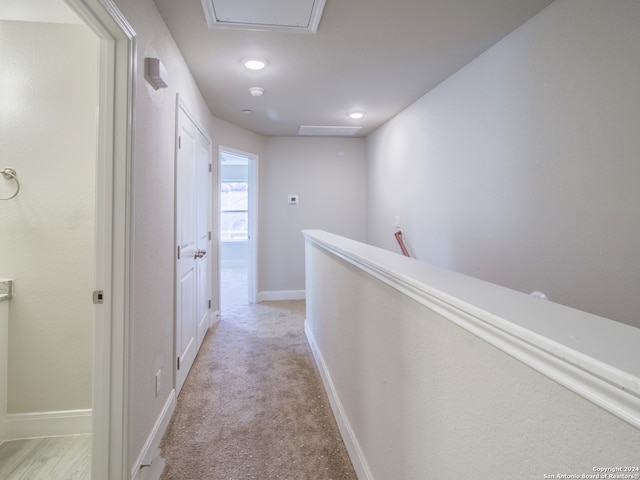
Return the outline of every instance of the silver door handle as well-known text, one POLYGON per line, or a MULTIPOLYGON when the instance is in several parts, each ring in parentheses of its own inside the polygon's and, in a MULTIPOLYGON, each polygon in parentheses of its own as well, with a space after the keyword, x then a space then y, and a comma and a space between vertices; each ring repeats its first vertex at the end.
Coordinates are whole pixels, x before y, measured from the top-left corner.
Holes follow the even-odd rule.
POLYGON ((203 258, 206 254, 207 253, 206 250, 202 249, 197 249, 194 254, 194 258, 203 258))

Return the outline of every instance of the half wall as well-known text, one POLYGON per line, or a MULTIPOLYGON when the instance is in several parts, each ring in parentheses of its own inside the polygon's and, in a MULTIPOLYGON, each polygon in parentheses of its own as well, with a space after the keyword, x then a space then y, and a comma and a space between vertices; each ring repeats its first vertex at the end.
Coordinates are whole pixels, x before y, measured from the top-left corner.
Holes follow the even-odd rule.
POLYGON ((322 231, 305 231, 307 304, 306 332, 353 462, 360 479, 561 478, 556 475, 600 475, 608 467, 638 468, 640 445, 640 358, 638 329, 459 274, 322 231))

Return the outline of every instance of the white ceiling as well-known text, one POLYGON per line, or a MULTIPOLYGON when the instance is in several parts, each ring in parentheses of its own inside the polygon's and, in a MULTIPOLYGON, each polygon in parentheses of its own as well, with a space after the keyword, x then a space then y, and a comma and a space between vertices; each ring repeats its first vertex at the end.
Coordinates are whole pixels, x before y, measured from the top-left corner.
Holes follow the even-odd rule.
POLYGON ((286 33, 267 31, 244 31, 207 28, 201 0, 154 0, 187 62, 212 113, 218 117, 263 135, 296 136, 300 126, 363 126, 356 135, 365 136, 444 80, 552 2, 545 0, 327 0, 317 33, 286 33), (269 62, 265 70, 258 73, 246 71, 240 61, 247 57, 261 57, 269 62), (363 120, 351 120, 346 115, 353 110, 362 110, 367 114, 363 120), (263 87, 266 93, 260 97, 252 97, 247 89, 253 86, 263 87), (245 109, 253 110, 251 114, 243 113, 245 109))
MULTIPOLYGON (((154 0, 186 60, 212 113, 218 117, 263 135, 296 136, 301 126, 317 127, 305 130, 319 134, 326 132, 355 132, 355 128, 316 128, 321 127, 360 127, 355 136, 365 136, 437 85, 541 10, 554 0, 387 0, 327 0, 317 33, 303 33, 217 29, 208 29, 201 0, 154 0), (246 57, 259 57, 268 60, 268 67, 263 72, 248 72, 240 63, 246 57), (265 88, 262 97, 251 97, 248 88, 255 86, 265 88), (366 114, 363 120, 350 120, 346 114, 358 110, 366 114)), ((0 0, 0 19, 77 23, 78 19, 62 0, 0 0)))

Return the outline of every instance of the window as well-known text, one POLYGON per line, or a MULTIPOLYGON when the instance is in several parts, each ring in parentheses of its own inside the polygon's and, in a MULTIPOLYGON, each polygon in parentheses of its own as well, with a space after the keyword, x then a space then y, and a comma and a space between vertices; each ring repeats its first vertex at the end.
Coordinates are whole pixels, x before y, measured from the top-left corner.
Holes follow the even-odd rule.
POLYGON ((221 241, 244 241, 248 240, 248 182, 244 181, 221 181, 221 241))

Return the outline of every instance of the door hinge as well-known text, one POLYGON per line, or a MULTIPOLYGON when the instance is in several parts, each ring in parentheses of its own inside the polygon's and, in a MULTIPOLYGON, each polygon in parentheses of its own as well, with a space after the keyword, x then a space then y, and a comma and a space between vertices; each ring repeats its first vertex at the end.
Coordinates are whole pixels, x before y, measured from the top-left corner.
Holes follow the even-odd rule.
POLYGON ((212 165, 210 162, 209 167, 209 171, 211 174, 212 170, 212 165))
POLYGON ((210 300, 208 300, 208 308, 211 309, 212 305, 212 301, 210 300))
POLYGON ((177 370, 180 370, 180 357, 177 357, 177 370))
POLYGON ((103 290, 96 290, 94 291, 93 292, 93 303, 97 305, 98 304, 103 304, 104 302, 104 294, 103 290))
POLYGON ((177 259, 180 259, 180 251, 181 247, 179 246, 177 246, 177 259))
POLYGON ((211 241, 212 239, 212 233, 210 230, 208 233, 208 240, 211 241))
POLYGON ((178 148, 181 149, 181 136, 179 136, 178 139, 178 148))

